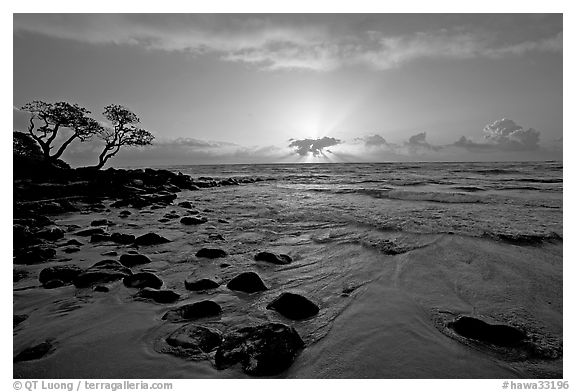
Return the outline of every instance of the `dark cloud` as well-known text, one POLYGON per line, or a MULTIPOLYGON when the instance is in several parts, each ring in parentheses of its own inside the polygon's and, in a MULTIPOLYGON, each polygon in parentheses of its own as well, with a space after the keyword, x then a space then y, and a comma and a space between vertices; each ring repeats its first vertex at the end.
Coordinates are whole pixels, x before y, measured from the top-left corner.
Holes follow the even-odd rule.
POLYGON ((483 151, 494 150, 496 149, 493 144, 485 143, 479 143, 472 141, 474 140, 469 139, 464 136, 462 136, 459 140, 453 143, 453 146, 464 148, 471 151, 483 151))
POLYGON ((310 153, 314 156, 319 156, 323 154, 322 150, 328 147, 334 146, 342 143, 342 141, 338 139, 331 137, 324 137, 317 139, 291 139, 291 142, 288 147, 295 149, 296 153, 302 156, 308 155, 310 153))
POLYGON ((423 150, 439 151, 443 147, 429 144, 426 139, 426 132, 422 132, 417 134, 410 137, 404 144, 408 149, 410 153, 417 153, 423 150))
POLYGON ((383 137, 377 134, 373 134, 375 135, 370 135, 363 138, 360 140, 363 140, 365 145, 368 147, 379 146, 388 146, 389 144, 383 137))
MULTIPOLYGON (((540 31, 544 22, 533 23, 528 16, 517 15, 503 28, 501 23, 498 30, 491 28, 466 28, 460 23, 461 16, 438 28, 437 17, 385 15, 372 16, 373 22, 368 22, 365 15, 347 15, 339 17, 332 15, 297 16, 287 15, 193 15, 156 14, 152 15, 132 14, 15 14, 13 23, 14 33, 29 32, 94 44, 132 45, 157 50, 215 55, 223 61, 251 64, 263 69, 274 70, 305 69, 319 71, 330 71, 343 67, 360 65, 379 70, 391 69, 416 60, 432 58, 461 59, 514 57, 532 53, 549 54, 561 54, 563 42, 561 15, 550 15, 546 30, 540 31), (516 37, 506 31, 521 24, 523 33, 516 37), (426 18, 417 23, 407 23, 408 18, 426 18)), ((473 16, 478 26, 494 22, 495 16, 473 16)))

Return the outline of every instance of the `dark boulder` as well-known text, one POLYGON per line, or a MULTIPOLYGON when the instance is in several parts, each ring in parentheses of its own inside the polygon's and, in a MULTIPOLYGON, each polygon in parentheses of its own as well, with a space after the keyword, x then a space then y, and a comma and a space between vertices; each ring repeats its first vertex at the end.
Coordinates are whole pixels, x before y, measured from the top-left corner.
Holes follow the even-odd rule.
POLYGON ((76 287, 83 288, 92 286, 96 284, 113 282, 124 278, 132 274, 131 270, 114 260, 104 260, 95 264, 83 272, 76 276, 73 282, 76 287))
POLYGON ((51 248, 47 248, 42 246, 34 246, 25 249, 17 254, 16 255, 13 261, 14 264, 24 264, 26 265, 43 263, 52 258, 56 255, 56 250, 51 248))
POLYGON ((140 272, 124 277, 123 282, 126 287, 135 288, 143 288, 148 287, 156 289, 160 289, 163 285, 163 281, 159 277, 154 274, 150 272, 140 272))
POLYGON ((181 218, 180 222, 185 225, 197 225, 205 223, 209 220, 205 217, 186 216, 186 217, 181 218))
POLYGON ((60 280, 67 283, 71 283, 83 270, 76 265, 71 264, 69 265, 61 265, 50 267, 44 268, 39 274, 38 280, 44 285, 48 282, 54 280, 60 280))
POLYGON ((269 252, 261 252, 257 254, 254 257, 256 261, 263 261, 275 264, 282 265, 291 264, 292 260, 288 255, 282 254, 276 254, 269 252))
POLYGON ((13 328, 14 328, 26 320, 29 316, 25 314, 14 314, 13 317, 13 328))
POLYGON ((467 316, 461 316, 447 325, 458 334, 466 338, 482 342, 482 343, 505 347, 512 347, 521 343, 527 337, 525 333, 517 328, 506 325, 490 324, 475 318, 467 316))
POLYGON ((52 289, 60 287, 65 286, 67 283, 59 279, 54 279, 45 283, 43 286, 46 289, 52 289))
POLYGON ((163 351, 167 352, 171 354, 189 359, 203 359, 207 353, 214 351, 222 343, 222 337, 220 331, 192 324, 188 324, 179 328, 170 334, 166 339, 167 346, 163 351))
POLYGON ((127 217, 132 214, 131 212, 127 210, 124 210, 119 213, 119 217, 123 218, 127 217))
POLYGON ((138 265, 146 264, 151 262, 151 261, 146 255, 140 254, 134 254, 131 253, 127 254, 123 254, 120 258, 119 260, 121 264, 127 267, 132 267, 138 265))
POLYGON ((188 209, 192 209, 193 207, 193 206, 189 201, 186 201, 178 203, 178 206, 188 209))
POLYGON ((245 272, 238 275, 231 280, 227 285, 230 290, 239 291, 247 293, 252 293, 260 291, 263 291, 268 289, 264 283, 258 275, 254 272, 245 272))
POLYGON ((287 325, 276 323, 268 323, 260 325, 241 328, 224 335, 223 340, 216 353, 215 360, 216 369, 225 369, 236 364, 240 363, 245 373, 254 376, 270 376, 278 374, 290 367, 305 344, 295 329, 287 325))
POLYGON ((67 247, 62 250, 63 252, 68 254, 72 253, 76 253, 80 251, 81 249, 77 247, 67 247))
POLYGON ((83 243, 75 239, 71 239, 64 244, 67 246, 82 246, 83 244, 83 243))
POLYGON ((171 241, 155 233, 148 233, 143 235, 136 238, 134 242, 134 244, 143 246, 150 245, 162 244, 170 242, 171 241))
POLYGON ((53 228, 46 228, 37 232, 36 236, 43 239, 51 241, 55 241, 64 237, 64 232, 65 231, 60 228, 56 227, 51 227, 53 228))
POLYGON ((208 236, 209 240, 214 241, 225 241, 224 237, 220 234, 216 233, 210 233, 208 236))
POLYGON ((99 228, 92 228, 79 231, 75 233, 73 233, 77 236, 83 236, 87 237, 92 236, 98 234, 103 235, 101 234, 106 234, 105 230, 103 228, 97 227, 99 228))
POLYGON ((106 234, 93 234, 90 239, 90 242, 93 243, 103 242, 112 241, 112 238, 110 234, 104 233, 106 234))
POLYGON ((196 257, 207 258, 211 259, 218 258, 226 257, 228 255, 227 254, 224 250, 216 248, 202 248, 196 253, 196 257))
POLYGON ((19 353, 16 357, 15 356, 13 362, 19 362, 35 360, 39 359, 44 357, 50 353, 54 350, 54 345, 50 341, 46 341, 37 345, 27 348, 19 353))
POLYGON ((221 306, 211 300, 205 300, 198 302, 184 305, 178 308, 170 310, 162 317, 162 319, 174 322, 199 319, 200 318, 218 316, 222 311, 221 306))
POLYGON ((286 317, 295 320, 300 320, 309 318, 315 316, 319 311, 319 307, 308 299, 298 294, 288 293, 283 293, 271 302, 266 308, 274 310, 286 317))
POLYGON ((152 288, 142 288, 135 296, 139 298, 150 299, 156 302, 161 303, 171 303, 175 302, 180 298, 179 294, 171 290, 160 290, 152 288))
POLYGON ((41 242, 40 240, 33 235, 29 227, 25 225, 19 224, 14 224, 12 234, 13 232, 13 244, 15 249, 18 249, 37 244, 41 242))
POLYGON ((205 290, 214 289, 220 286, 220 283, 210 279, 206 278, 197 279, 193 277, 188 277, 185 281, 185 288, 192 291, 201 291, 205 290))
POLYGON ((15 269, 13 271, 13 282, 15 283, 25 278, 29 275, 28 271, 15 269))
POLYGON ((112 233, 110 238, 113 242, 121 244, 131 244, 135 241, 136 237, 134 235, 119 233, 112 233))
POLYGON ((93 291, 98 292, 109 292, 110 289, 106 286, 102 285, 96 285, 98 286, 94 286, 93 291))

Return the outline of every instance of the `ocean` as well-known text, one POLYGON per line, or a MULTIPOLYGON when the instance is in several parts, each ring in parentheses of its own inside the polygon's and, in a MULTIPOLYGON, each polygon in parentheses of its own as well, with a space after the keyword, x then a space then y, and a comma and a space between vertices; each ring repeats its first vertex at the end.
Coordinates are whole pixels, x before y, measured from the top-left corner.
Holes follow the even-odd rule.
MULTIPOLYGON (((306 346, 290 367, 276 378, 562 378, 562 309, 563 167, 561 162, 508 162, 504 163, 429 163, 214 165, 162 167, 197 178, 259 177, 261 182, 180 192, 173 206, 163 209, 132 210, 129 218, 118 218, 118 209, 86 213, 68 213, 54 218, 61 227, 88 227, 94 218, 114 221, 114 230, 137 235, 154 231, 172 242, 144 250, 153 262, 145 268, 161 276, 165 287, 182 294, 179 305, 205 299, 216 301, 224 309, 221 316, 196 322, 221 331, 270 321, 286 323, 296 328, 306 346), (464 339, 447 327, 451 321, 466 314, 489 322, 514 326, 527 333, 530 348, 500 349, 464 339), (247 271, 257 272, 269 289, 260 293, 246 294, 229 291, 224 284, 207 292, 188 292, 184 287, 184 279, 210 277, 225 283, 238 274, 247 271), (288 320, 265 306, 284 291, 304 295, 321 308, 317 316, 301 321, 288 320), (181 217, 191 213, 176 204, 188 200, 199 215, 207 217, 206 224, 185 227, 176 220, 161 220, 168 211, 181 217), (260 251, 288 254, 294 262, 280 266, 254 261, 254 255, 260 251), (194 256, 198 249, 208 246, 221 248, 228 253, 225 259, 207 260, 194 256)), ((32 287, 42 266, 30 267, 30 277, 15 283, 14 313, 30 315, 27 328, 14 330, 14 352, 47 337, 58 341, 58 350, 39 365, 15 363, 14 377, 39 378, 230 378, 249 377, 238 367, 217 371, 210 355, 203 360, 185 360, 168 352, 165 337, 180 326, 161 319, 174 306, 134 300, 134 292, 120 284, 110 285, 109 293, 97 293, 68 286, 52 290, 32 287)), ((122 245, 90 244, 73 254, 58 253, 55 263, 70 262, 88 267, 109 251, 124 252, 122 245)))

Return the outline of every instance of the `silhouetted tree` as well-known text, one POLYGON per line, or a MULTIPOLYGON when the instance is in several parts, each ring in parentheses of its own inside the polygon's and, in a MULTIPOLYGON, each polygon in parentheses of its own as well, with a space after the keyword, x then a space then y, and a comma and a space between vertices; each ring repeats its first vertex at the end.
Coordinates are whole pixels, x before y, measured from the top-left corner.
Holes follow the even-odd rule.
POLYGON ((28 133, 40 146, 44 159, 54 161, 58 159, 72 142, 77 139, 84 141, 101 131, 102 127, 97 121, 89 117, 90 111, 76 104, 72 104, 65 102, 48 103, 41 101, 33 101, 23 106, 21 110, 26 111, 31 113, 30 124, 28 128, 28 133), (72 130, 72 135, 67 138, 60 146, 54 154, 51 154, 54 142, 62 128, 67 128, 72 130), (36 120, 41 125, 36 124, 36 120))
POLYGON ((111 127, 102 128, 97 136, 104 141, 105 145, 103 150, 99 157, 99 163, 92 168, 98 169, 102 168, 110 158, 116 155, 123 146, 142 146, 151 144, 154 138, 152 134, 146 130, 136 127, 140 120, 132 111, 120 105, 109 105, 104 108, 103 116, 111 123, 111 127))
POLYGON ((15 156, 28 158, 35 159, 39 160, 43 158, 42 152, 39 146, 35 141, 29 134, 23 132, 17 131, 13 131, 13 153, 15 156))

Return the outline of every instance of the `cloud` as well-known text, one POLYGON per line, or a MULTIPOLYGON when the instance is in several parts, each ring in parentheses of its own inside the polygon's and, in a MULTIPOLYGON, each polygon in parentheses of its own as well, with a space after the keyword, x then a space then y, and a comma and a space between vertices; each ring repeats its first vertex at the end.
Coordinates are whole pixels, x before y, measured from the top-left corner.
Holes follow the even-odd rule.
POLYGON ((451 145, 453 146, 463 148, 470 151, 482 152, 493 151, 533 151, 541 149, 540 142, 540 132, 532 128, 525 129, 517 124, 512 120, 504 118, 493 122, 485 126, 483 130, 485 142, 476 142, 464 136, 463 136, 451 145))
POLYGON ((413 154, 416 154, 424 150, 439 151, 443 146, 437 146, 429 144, 426 139, 426 132, 421 132, 410 137, 407 142, 404 143, 404 146, 408 148, 409 152, 413 154))
POLYGON ((374 135, 365 136, 364 138, 360 138, 364 143, 366 147, 374 147, 389 146, 389 144, 383 137, 378 134, 374 134, 374 135))
POLYGON ((301 156, 305 156, 310 153, 315 157, 323 155, 323 149, 340 144, 342 141, 338 139, 331 137, 325 137, 317 139, 291 139, 291 143, 287 147, 293 148, 296 153, 301 156))
POLYGON ((498 58, 510 56, 520 56, 530 53, 562 53, 563 32, 546 33, 550 35, 521 40, 502 39, 494 30, 464 29, 460 26, 449 28, 431 28, 426 31, 405 31, 393 34, 372 28, 362 28, 363 23, 356 23, 361 16, 338 17, 327 15, 312 16, 294 15, 265 15, 151 14, 147 15, 125 14, 14 14, 14 33, 31 32, 52 37, 96 44, 109 44, 138 46, 148 49, 191 53, 195 55, 214 54, 223 61, 243 63, 270 71, 296 69, 319 71, 329 71, 348 66, 361 66, 379 70, 391 69, 419 59, 432 58, 464 59, 477 58, 498 58))
POLYGON ((503 118, 485 126, 483 130, 486 139, 505 149, 518 150, 533 150, 538 149, 539 143, 540 133, 533 128, 525 129, 517 124, 512 120, 503 118))

